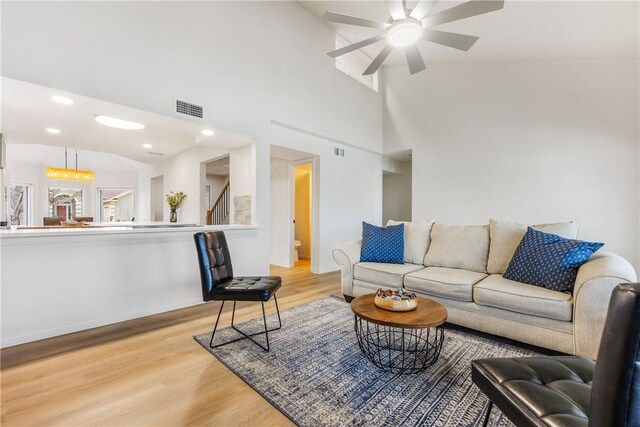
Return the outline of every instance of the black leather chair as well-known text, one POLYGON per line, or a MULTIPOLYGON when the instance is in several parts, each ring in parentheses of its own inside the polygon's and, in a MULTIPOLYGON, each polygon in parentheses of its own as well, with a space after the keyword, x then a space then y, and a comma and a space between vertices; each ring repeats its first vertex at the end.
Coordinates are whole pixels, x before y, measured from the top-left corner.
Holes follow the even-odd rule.
POLYGON ((536 426, 571 427, 576 426, 609 427, 640 426, 640 284, 620 284, 613 291, 596 362, 575 356, 483 359, 472 361, 472 376, 474 383, 491 399, 483 425, 487 426, 493 402, 516 426, 536 426))
POLYGON ((222 301, 209 344, 210 348, 215 348, 244 339, 249 339, 266 351, 270 349, 268 333, 281 328, 281 320, 275 292, 281 287, 281 278, 276 276, 252 277, 234 277, 232 267, 230 255, 225 235, 222 231, 196 233, 194 237, 200 268, 202 292, 204 301, 222 301), (234 324, 236 301, 261 301, 264 326, 264 331, 248 334, 238 329, 234 324), (226 301, 233 301, 233 309, 231 323, 232 328, 244 336, 214 346, 213 342, 222 310, 226 301), (268 329, 264 304, 273 296, 275 302, 279 324, 278 328, 268 329), (259 343, 252 337, 265 334, 266 346, 259 343))

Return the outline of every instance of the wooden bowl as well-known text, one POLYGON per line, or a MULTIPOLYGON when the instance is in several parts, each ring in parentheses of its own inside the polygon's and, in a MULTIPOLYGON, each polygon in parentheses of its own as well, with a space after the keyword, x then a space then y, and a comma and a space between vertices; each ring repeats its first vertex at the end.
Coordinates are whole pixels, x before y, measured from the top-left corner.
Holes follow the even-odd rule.
POLYGON ((409 300, 398 300, 381 298, 377 296, 374 299, 374 303, 376 307, 380 308, 385 310, 398 312, 409 311, 414 310, 417 306, 418 302, 417 299, 409 300))

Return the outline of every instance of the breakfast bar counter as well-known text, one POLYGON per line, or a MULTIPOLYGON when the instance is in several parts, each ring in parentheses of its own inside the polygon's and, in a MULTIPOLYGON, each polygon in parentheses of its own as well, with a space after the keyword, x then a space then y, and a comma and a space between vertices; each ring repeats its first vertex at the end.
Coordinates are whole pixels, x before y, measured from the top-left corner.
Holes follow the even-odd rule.
POLYGON ((240 275, 263 275, 268 266, 255 265, 254 244, 257 231, 256 226, 197 226, 192 224, 124 223, 110 223, 99 227, 60 227, 45 229, 17 229, 0 231, 0 273, 2 332, 1 346, 5 347, 190 306, 202 303, 199 270, 192 236, 199 231, 224 230, 233 255, 234 269, 240 275))

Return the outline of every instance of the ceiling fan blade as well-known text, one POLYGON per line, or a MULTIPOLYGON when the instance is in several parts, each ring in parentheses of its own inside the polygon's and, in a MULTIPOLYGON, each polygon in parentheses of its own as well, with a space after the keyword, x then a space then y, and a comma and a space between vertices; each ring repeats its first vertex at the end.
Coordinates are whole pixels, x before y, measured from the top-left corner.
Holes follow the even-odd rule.
POLYGON ((405 2, 402 0, 385 0, 385 4, 386 3, 393 20, 398 20, 405 19, 406 17, 405 2))
POLYGON ((372 62, 369 66, 364 72, 363 75, 370 75, 376 72, 393 49, 393 46, 388 45, 384 47, 384 48, 372 62))
POLYGON ((351 25, 368 27, 382 29, 387 29, 391 24, 383 22, 371 20, 364 18, 357 17, 351 16, 329 11, 325 11, 323 17, 326 21, 351 25))
POLYGON ((367 39, 366 39, 356 43, 351 44, 342 48, 338 49, 328 53, 327 55, 333 58, 335 58, 345 54, 361 48, 372 44, 385 39, 387 33, 383 33, 367 39))
POLYGON ((416 44, 414 44, 409 46, 405 47, 405 52, 407 61, 411 75, 418 73, 426 68, 421 54, 416 44))
POLYGON ((504 0, 487 1, 479 0, 472 0, 467 2, 443 11, 436 14, 425 17, 422 21, 423 25, 425 28, 463 19, 502 9, 504 5, 504 0))
POLYGON ((461 34, 428 29, 423 31, 423 38, 426 40, 460 50, 467 51, 472 47, 479 38, 480 37, 461 34))
POLYGON ((409 17, 419 21, 423 19, 433 8, 440 0, 423 0, 418 3, 410 13, 409 17))

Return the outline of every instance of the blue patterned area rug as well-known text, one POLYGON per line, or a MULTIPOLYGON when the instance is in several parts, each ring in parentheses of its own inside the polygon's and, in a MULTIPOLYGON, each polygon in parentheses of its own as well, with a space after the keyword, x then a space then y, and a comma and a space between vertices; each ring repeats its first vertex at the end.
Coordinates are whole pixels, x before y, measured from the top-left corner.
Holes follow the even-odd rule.
MULTIPOLYGON (((270 334, 271 350, 268 354, 246 339, 211 350, 208 345, 212 333, 203 334, 193 338, 298 426, 481 426, 487 406, 487 399, 472 382, 470 363, 475 359, 490 357, 511 357, 537 355, 532 351, 453 329, 445 330, 445 341, 438 361, 422 373, 411 375, 391 374, 378 369, 360 352, 355 336, 353 315, 348 304, 335 296, 281 311, 283 328, 270 334)), ((511 426, 511 422, 494 406, 490 426, 511 426)), ((244 331, 258 331, 264 326, 260 318, 238 325, 244 331)), ((235 338, 239 335, 230 328, 217 331, 216 341, 235 338)), ((267 316, 269 325, 277 325, 276 314, 267 316)))

